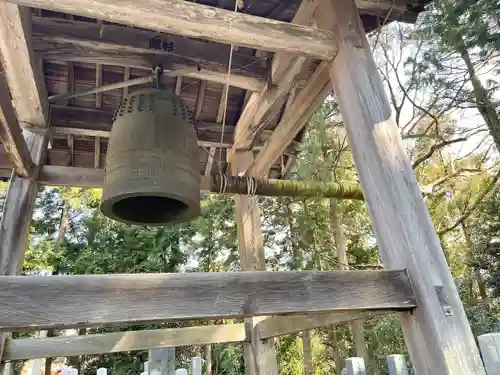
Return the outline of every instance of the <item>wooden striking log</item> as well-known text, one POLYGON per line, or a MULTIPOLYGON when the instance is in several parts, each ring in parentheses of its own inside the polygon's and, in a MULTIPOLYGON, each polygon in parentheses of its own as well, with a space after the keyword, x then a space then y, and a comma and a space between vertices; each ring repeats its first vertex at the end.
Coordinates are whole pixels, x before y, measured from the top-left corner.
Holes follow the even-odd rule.
POLYGON ((225 325, 217 325, 151 330, 146 330, 75 336, 66 336, 38 339, 10 339, 6 342, 3 360, 8 361, 52 357, 64 357, 130 351, 157 348, 207 344, 237 342, 245 341, 245 330, 243 324, 229 324, 225 325))
POLYGON ((316 312, 335 310, 400 309, 405 310, 415 308, 412 290, 404 270, 390 271, 285 272, 255 272, 160 274, 93 275, 85 276, 6 276, 0 278, 0 330, 40 329, 61 327, 87 327, 105 324, 134 324, 184 319, 197 319, 230 318, 316 312))
MULTIPOLYGON (((255 195, 272 196, 309 197, 317 197, 362 200, 363 194, 358 184, 346 182, 334 182, 304 181, 269 179, 261 179, 237 176, 227 176, 217 174, 210 176, 202 176, 201 190, 225 194, 255 195)), ((45 185, 62 186, 73 186, 99 188, 103 186, 104 176, 104 169, 55 166, 44 166, 41 172, 38 182, 45 185)))
POLYGON ((8 154, 17 174, 22 177, 30 177, 33 173, 35 167, 28 148, 24 139, 20 125, 10 99, 10 92, 5 77, 0 74, 0 137, 8 154))
POLYGON ((333 41, 334 35, 330 32, 230 11, 185 1, 171 0, 163 0, 160 7, 154 0, 144 0, 139 3, 131 0, 116 2, 112 0, 13 0, 9 2, 26 6, 47 9, 60 12, 72 14, 164 32, 196 38, 200 38, 228 44, 234 44, 269 51, 280 51, 329 60, 335 56, 337 49, 333 41))
POLYGON ((333 30, 339 46, 339 53, 331 63, 330 74, 350 143, 358 174, 362 185, 384 266, 390 268, 406 267, 417 297, 418 308, 413 314, 403 313, 400 318, 406 341, 416 373, 423 374, 484 375, 485 371, 461 301, 421 193, 391 109, 357 10, 353 0, 322 0, 321 14, 333 21, 333 30))

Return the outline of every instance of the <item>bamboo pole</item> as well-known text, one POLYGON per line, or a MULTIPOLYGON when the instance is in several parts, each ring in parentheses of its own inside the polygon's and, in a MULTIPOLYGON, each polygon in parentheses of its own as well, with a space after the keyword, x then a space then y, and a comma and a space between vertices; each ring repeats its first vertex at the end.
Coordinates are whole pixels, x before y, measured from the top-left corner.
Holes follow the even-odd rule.
POLYGON ((344 199, 363 200, 363 193, 359 185, 351 182, 329 182, 307 181, 284 180, 256 178, 239 176, 229 176, 218 174, 211 176, 208 182, 207 190, 224 194, 232 194, 272 196, 307 197, 319 197, 344 199))

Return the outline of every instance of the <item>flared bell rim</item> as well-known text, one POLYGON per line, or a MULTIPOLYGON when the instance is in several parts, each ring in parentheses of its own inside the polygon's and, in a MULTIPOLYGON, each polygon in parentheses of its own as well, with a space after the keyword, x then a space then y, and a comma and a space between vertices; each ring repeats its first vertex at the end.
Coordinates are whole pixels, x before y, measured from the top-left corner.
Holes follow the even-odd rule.
POLYGON ((200 201, 189 200, 185 197, 170 193, 152 192, 134 192, 120 194, 101 201, 100 208, 101 213, 108 218, 128 225, 145 226, 164 226, 181 223, 192 220, 201 214, 201 210, 200 201), (155 222, 140 221, 126 218, 119 216, 116 212, 116 204, 123 201, 136 198, 138 199, 147 197, 156 198, 160 200, 171 200, 179 202, 185 206, 179 214, 177 215, 168 216, 168 220, 155 221, 155 222))

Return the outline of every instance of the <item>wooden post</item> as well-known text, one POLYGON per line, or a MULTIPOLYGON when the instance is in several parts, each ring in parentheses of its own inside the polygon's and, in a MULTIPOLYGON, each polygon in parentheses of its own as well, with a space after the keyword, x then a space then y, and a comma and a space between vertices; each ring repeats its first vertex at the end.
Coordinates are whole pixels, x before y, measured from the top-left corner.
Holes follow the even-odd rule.
POLYGON ((488 375, 500 375, 500 333, 496 332, 482 335, 478 337, 478 341, 481 351, 482 356, 484 363, 488 375))
POLYGON ((191 374, 189 375, 202 375, 202 358, 200 357, 192 357, 191 360, 190 366, 191 374))
POLYGON ((161 348, 157 349, 150 349, 149 352, 148 375, 174 375, 175 369, 175 348, 161 348))
POLYGON ((346 359, 345 364, 347 372, 347 375, 366 375, 366 371, 364 362, 363 358, 357 357, 354 357, 346 359))
MULTIPOLYGON (((240 259, 241 269, 245 271, 265 271, 265 259, 263 238, 261 226, 260 210, 257 196, 239 195, 235 196, 236 216, 239 237, 240 259)), ((278 369, 275 349, 273 339, 261 340, 257 329, 255 328, 257 323, 265 319, 264 317, 245 318, 245 323, 246 329, 251 339, 251 343, 243 343, 246 372, 249 375, 278 375, 278 369)), ((253 161, 253 155, 251 151, 244 152, 236 152, 231 164, 233 175, 238 175, 241 171, 245 171, 253 161)))
POLYGON ((408 375, 408 370, 405 355, 396 354, 394 355, 390 355, 386 357, 387 363, 388 365, 389 375, 408 375))
POLYGON ((337 39, 338 53, 330 64, 330 76, 339 104, 361 183, 384 266, 391 269, 407 268, 416 295, 418 308, 412 313, 401 313, 400 318, 412 362, 418 374, 461 375, 485 375, 484 368, 454 282, 415 177, 381 81, 354 0, 322 0, 320 16, 329 17, 333 24, 333 32, 337 39))

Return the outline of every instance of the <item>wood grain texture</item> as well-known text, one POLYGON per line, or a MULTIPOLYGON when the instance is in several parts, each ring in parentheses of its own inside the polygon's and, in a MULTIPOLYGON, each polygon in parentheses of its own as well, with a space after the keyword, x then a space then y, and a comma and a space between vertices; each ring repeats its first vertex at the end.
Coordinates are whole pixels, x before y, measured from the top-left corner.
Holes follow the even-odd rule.
POLYGON ((0 74, 0 137, 17 174, 22 177, 28 177, 32 176, 35 167, 28 148, 24 139, 21 128, 16 115, 15 110, 10 99, 10 94, 7 82, 4 76, 0 74))
MULTIPOLYGON (((243 196, 239 195, 234 197, 235 205, 235 219, 237 226, 239 243, 240 259, 240 266, 242 270, 248 271, 266 271, 264 241, 262 230, 261 217, 259 204, 257 196, 243 196)), ((263 316, 255 316, 260 314, 250 314, 254 316, 247 317, 244 321, 246 332, 250 342, 243 343, 245 367, 247 375, 278 375, 278 368, 276 352, 273 340, 262 340, 256 326, 260 322, 264 321, 269 317, 263 316)), ((253 159, 253 154, 250 150, 245 152, 237 152, 231 166, 233 175, 239 175, 240 170, 245 168, 253 159)), ((253 276, 259 278, 264 273, 260 272, 255 272, 253 276)))
POLYGON ((418 307, 413 314, 401 314, 401 321, 406 341, 416 373, 428 375, 485 375, 484 368, 454 282, 415 177, 396 124, 355 5, 353 1, 323 0, 321 13, 334 20, 334 34, 338 37, 339 53, 331 64, 330 74, 350 143, 358 174, 363 187, 369 212, 384 266, 388 268, 407 268, 416 295, 418 307), (441 288, 441 298, 451 307, 452 315, 446 314, 435 287, 441 288))
POLYGON ((219 83, 228 83, 232 86, 254 91, 258 91, 265 85, 265 80, 262 78, 241 74, 234 72, 228 80, 227 73, 210 69, 212 68, 201 67, 198 71, 195 64, 178 59, 174 60, 169 57, 162 56, 129 50, 125 50, 117 52, 106 49, 101 49, 97 50, 93 49, 94 43, 84 43, 80 46, 59 43, 53 45, 49 48, 43 49, 43 57, 48 61, 54 61, 73 62, 119 66, 127 68, 135 68, 150 71, 153 64, 161 64, 166 70, 193 69, 192 71, 184 73, 184 76, 219 83))
POLYGON ((262 151, 258 153, 255 159, 246 172, 247 175, 258 177, 264 177, 274 162, 294 139, 326 97, 332 90, 329 82, 328 69, 328 64, 325 61, 318 66, 306 85, 295 97, 289 107, 284 113, 273 133, 262 151))
POLYGON ((367 318, 371 318, 377 316, 394 312, 393 310, 380 310, 376 311, 346 311, 319 313, 304 315, 282 316, 269 317, 256 325, 262 339, 308 330, 346 322, 356 319, 367 318))
POLYGON ((500 333, 496 332, 492 333, 484 334, 478 337, 478 341, 480 348, 485 367, 488 375, 500 375, 500 333))
POLYGON ((11 2, 21 5, 46 9, 108 21, 190 37, 205 39, 228 44, 232 44, 269 51, 280 51, 329 60, 336 55, 336 49, 331 32, 319 30, 278 21, 225 10, 185 1, 171 0, 163 0, 160 6, 155 0, 144 0, 139 3, 132 0, 123 0, 118 3, 112 0, 15 0, 11 2))
POLYGON ((82 327, 109 324, 152 322, 185 319, 206 319, 226 317, 242 317, 335 310, 398 309, 411 309, 415 306, 411 289, 405 271, 339 271, 335 272, 254 272, 163 274, 96 275, 86 276, 8 276, 0 278, 0 301, 10 301, 0 304, 0 330, 39 329, 61 327, 82 327))
MULTIPOLYGON (((204 69, 208 69, 224 73, 228 69, 229 46, 220 44, 209 43, 169 34, 163 34, 153 31, 107 24, 101 26, 96 23, 41 17, 33 17, 33 45, 36 52, 50 57, 56 46, 63 47, 69 54, 73 50, 87 48, 96 51, 104 51, 121 54, 127 51, 135 53, 142 53, 152 58, 165 58, 165 61, 180 62, 193 66, 198 65, 204 69), (152 48, 150 42, 154 37, 172 44, 171 50, 164 50, 160 48, 152 48)), ((263 79, 266 77, 267 65, 266 61, 251 55, 239 53, 234 51, 231 65, 235 74, 263 79)))
POLYGON ((33 54, 31 38, 31 14, 29 9, 0 1, 0 59, 10 90, 14 107, 18 115, 18 120, 22 125, 27 124, 44 127, 48 125, 48 101, 41 67, 33 54))
POLYGON ((3 358, 4 361, 52 357, 64 357, 130 351, 157 348, 220 343, 238 342, 245 341, 245 333, 244 324, 230 324, 226 325, 216 325, 155 330, 146 330, 75 336, 63 336, 45 339, 11 339, 7 340, 3 358))
MULTIPOLYGON (((250 96, 238 121, 235 134, 235 144, 228 156, 229 159, 232 159, 236 150, 241 149, 248 149, 251 145, 260 129, 264 128, 267 124, 265 121, 267 117, 277 113, 283 103, 285 95, 294 87, 296 78, 302 69, 306 66, 307 60, 302 57, 298 58, 289 54, 283 53, 276 53, 272 59, 270 83, 268 78, 267 86, 263 87, 260 92, 255 92, 250 96), (277 82, 277 87, 270 92, 268 86, 277 82)), ((313 1, 305 0, 300 5, 291 23, 302 25, 308 25, 311 23, 318 1, 314 0, 313 1)))

